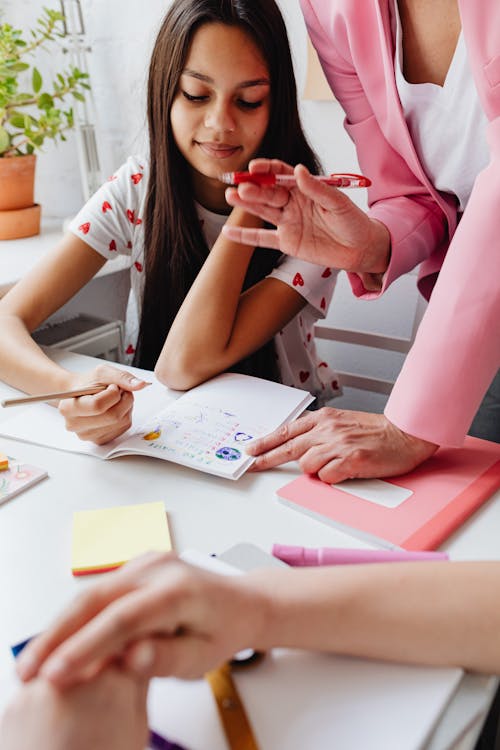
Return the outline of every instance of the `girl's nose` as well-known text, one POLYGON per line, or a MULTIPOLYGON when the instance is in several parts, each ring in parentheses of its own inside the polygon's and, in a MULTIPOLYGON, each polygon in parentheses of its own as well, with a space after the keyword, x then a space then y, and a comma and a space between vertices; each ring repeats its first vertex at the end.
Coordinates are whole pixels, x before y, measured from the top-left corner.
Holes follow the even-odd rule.
POLYGON ((232 116, 229 105, 223 102, 214 102, 213 106, 210 107, 206 113, 205 122, 206 127, 219 132, 230 132, 235 130, 235 122, 232 116))

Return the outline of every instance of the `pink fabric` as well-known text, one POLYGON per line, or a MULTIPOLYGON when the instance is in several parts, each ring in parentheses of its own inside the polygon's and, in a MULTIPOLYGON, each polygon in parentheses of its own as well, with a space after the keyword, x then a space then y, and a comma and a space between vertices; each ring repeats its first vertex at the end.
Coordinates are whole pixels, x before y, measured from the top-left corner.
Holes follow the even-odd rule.
MULTIPOLYGON (((392 242, 392 255, 382 291, 395 279, 420 263, 419 287, 426 297, 433 295, 415 341, 386 406, 386 416, 405 432, 442 445, 460 446, 482 398, 500 364, 500 7, 499 0, 459 1, 464 36, 479 97, 490 122, 488 132, 491 162, 477 178, 467 208, 456 232, 456 206, 449 198, 437 193, 424 174, 404 120, 394 79, 393 48, 389 0, 300 0, 311 37, 333 91, 346 113, 345 127, 355 143, 361 168, 374 182, 369 191, 370 214, 388 226, 392 242)), ((349 275, 354 294, 367 298, 379 295, 367 293, 358 275, 349 275)))

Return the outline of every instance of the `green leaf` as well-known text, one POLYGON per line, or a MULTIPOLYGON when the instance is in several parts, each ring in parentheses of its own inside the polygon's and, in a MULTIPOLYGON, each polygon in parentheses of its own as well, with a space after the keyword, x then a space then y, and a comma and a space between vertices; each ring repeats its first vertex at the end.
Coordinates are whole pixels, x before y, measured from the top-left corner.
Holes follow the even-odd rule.
POLYGON ((42 93, 38 99, 37 105, 40 109, 47 110, 51 109, 54 105, 54 101, 52 97, 47 93, 42 93))
POLYGON ((36 67, 33 68, 32 77, 32 84, 34 92, 37 93, 39 92, 42 86, 43 80, 41 75, 39 71, 36 67))
POLYGON ((79 101, 84 102, 85 102, 85 98, 83 94, 77 91, 73 91, 72 93, 73 97, 79 101))
POLYGON ((14 113, 9 117, 9 122, 12 126, 16 128, 23 129, 25 124, 25 119, 23 114, 19 113, 14 113))
POLYGON ((0 153, 4 152, 9 148, 10 144, 10 138, 8 133, 4 128, 0 126, 0 153))
POLYGON ((29 64, 20 62, 12 63, 12 64, 7 61, 6 64, 9 70, 9 72, 22 72, 30 68, 29 64))

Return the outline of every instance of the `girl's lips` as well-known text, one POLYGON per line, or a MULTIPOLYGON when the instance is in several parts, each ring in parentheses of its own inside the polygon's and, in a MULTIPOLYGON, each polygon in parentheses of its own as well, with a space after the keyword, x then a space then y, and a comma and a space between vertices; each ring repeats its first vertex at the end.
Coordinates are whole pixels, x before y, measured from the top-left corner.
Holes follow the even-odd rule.
POLYGON ((241 146, 232 146, 224 144, 214 144, 206 142, 197 142, 197 144, 204 153, 209 156, 216 159, 225 159, 233 156, 241 150, 241 146))

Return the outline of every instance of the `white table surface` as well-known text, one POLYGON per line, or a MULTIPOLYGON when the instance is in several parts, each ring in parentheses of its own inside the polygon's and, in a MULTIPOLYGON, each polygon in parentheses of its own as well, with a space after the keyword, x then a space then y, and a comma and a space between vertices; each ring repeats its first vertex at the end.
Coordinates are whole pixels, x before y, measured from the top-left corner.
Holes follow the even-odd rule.
MULTIPOLYGON (((70 550, 72 515, 74 511, 122 504, 163 500, 168 513, 174 547, 179 553, 188 548, 218 554, 239 542, 252 542, 268 552, 274 542, 307 546, 363 547, 362 542, 331 527, 290 509, 276 500, 275 490, 299 474, 298 465, 292 464, 264 473, 246 474, 236 483, 153 458, 133 456, 104 461, 88 456, 63 452, 1 437, 0 450, 21 460, 47 469, 50 477, 0 507, 0 600, 3 604, 0 620, 0 670, 11 661, 8 647, 41 630, 75 594, 93 581, 96 577, 72 578, 70 567, 70 550)), ((442 547, 454 559, 500 559, 500 490, 442 547)), ((455 715, 452 708, 428 749, 436 750, 449 747, 450 734, 456 734, 468 710, 472 714, 487 710, 494 683, 486 678, 471 677, 455 703, 455 715)), ((481 725, 477 719, 457 748, 471 748, 481 725)), ((71 369, 85 369, 90 358, 62 354, 71 369)), ((0 383, 0 397, 16 394, 14 390, 0 383)), ((9 417, 9 410, 0 410, 0 420, 9 417)))

